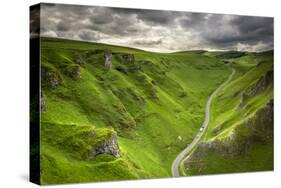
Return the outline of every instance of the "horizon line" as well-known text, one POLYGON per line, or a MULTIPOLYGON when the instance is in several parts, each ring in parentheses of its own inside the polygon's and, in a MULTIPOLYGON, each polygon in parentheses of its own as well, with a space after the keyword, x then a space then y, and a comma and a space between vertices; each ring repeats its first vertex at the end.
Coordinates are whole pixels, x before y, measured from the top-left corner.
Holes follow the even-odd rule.
POLYGON ((30 39, 37 38, 44 38, 55 39, 72 41, 89 43, 96 44, 101 44, 111 46, 126 48, 130 48, 136 50, 153 53, 170 54, 174 53, 189 52, 203 51, 208 52, 230 52, 232 51, 237 52, 254 53, 262 53, 272 51, 274 51, 274 48, 262 51, 247 51, 231 50, 227 50, 217 49, 211 50, 206 49, 184 50, 179 50, 167 52, 154 51, 150 51, 145 49, 134 47, 124 45, 126 46, 124 46, 110 43, 100 42, 90 41, 86 40, 72 39, 60 37, 55 37, 43 36, 39 35, 39 37, 37 36, 30 37, 30 39))

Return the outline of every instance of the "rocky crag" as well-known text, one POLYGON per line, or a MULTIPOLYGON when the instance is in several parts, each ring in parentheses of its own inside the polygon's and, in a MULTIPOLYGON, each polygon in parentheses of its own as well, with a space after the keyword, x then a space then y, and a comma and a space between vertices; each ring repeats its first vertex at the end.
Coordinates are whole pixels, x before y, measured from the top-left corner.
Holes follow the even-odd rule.
POLYGON ((110 136, 107 140, 97 143, 96 144, 91 147, 93 147, 90 153, 89 154, 89 158, 94 158, 96 155, 101 154, 109 154, 114 156, 115 157, 119 157, 121 156, 119 147, 117 139, 117 134, 115 131, 114 133, 110 135, 110 136))
POLYGON ((112 55, 111 51, 107 50, 105 50, 104 53, 105 64, 104 62, 105 67, 109 69, 112 68, 112 55))
POLYGON ((212 153, 216 154, 227 160, 228 159, 230 160, 236 157, 241 156, 245 156, 249 153, 247 152, 256 145, 266 143, 273 143, 273 100, 271 100, 264 107, 259 110, 251 117, 247 119, 241 124, 235 127, 235 128, 230 135, 222 139, 216 139, 214 140, 201 142, 198 147, 187 159, 184 164, 187 169, 191 169, 196 168, 201 164, 205 164, 205 159, 212 153))

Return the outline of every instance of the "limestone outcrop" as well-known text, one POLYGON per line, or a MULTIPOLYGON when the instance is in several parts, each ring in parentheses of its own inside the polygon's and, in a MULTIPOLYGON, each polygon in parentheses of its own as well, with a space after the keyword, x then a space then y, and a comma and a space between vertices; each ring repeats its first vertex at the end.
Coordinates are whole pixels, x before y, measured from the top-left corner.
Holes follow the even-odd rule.
POLYGON ((53 70, 46 67, 42 67, 41 70, 41 79, 43 86, 46 86, 50 88, 55 88, 63 83, 63 81, 60 75, 55 71, 53 71, 53 70))
MULTIPOLYGON (((114 132, 110 135, 109 135, 107 139, 94 144, 90 153, 89 154, 89 158, 94 158, 96 155, 101 154, 109 154, 114 156, 115 157, 119 157, 121 156, 119 147, 117 139, 117 134, 118 133, 114 132)), ((93 136, 95 136, 94 134, 93 136)))
POLYGON ((105 67, 109 69, 112 68, 112 54, 110 50, 106 50, 105 49, 104 54, 105 64, 104 62, 105 67))

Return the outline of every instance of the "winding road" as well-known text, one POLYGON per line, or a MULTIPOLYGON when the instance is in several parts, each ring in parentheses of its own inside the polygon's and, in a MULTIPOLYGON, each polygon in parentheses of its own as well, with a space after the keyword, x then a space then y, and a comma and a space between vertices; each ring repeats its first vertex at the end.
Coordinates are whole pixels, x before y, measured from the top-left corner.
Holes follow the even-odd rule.
POLYGON ((200 126, 200 130, 191 143, 179 154, 173 162, 172 165, 171 169, 172 171, 172 175, 175 177, 179 177, 180 175, 179 168, 181 168, 183 158, 184 158, 186 154, 187 154, 191 151, 201 138, 202 136, 205 132, 207 128, 209 121, 210 117, 210 107, 213 99, 216 94, 230 81, 235 73, 235 71, 233 68, 231 74, 226 81, 219 86, 211 95, 208 100, 205 109, 205 119, 201 127, 200 126))

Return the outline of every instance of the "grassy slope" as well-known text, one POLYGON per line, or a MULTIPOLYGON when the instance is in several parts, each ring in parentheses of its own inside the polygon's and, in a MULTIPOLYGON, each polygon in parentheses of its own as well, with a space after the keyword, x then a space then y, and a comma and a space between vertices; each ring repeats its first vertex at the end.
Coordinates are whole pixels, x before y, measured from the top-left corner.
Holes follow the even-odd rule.
MULTIPOLYGON (((235 59, 227 59, 235 64, 232 65, 236 70, 236 74, 232 82, 221 91, 214 100, 211 107, 211 116, 207 131, 204 137, 204 141, 215 140, 224 140, 231 136, 233 130, 239 126, 237 130, 240 130, 241 136, 247 136, 247 131, 243 129, 240 125, 244 123, 245 120, 251 118, 257 111, 265 106, 273 97, 273 81, 268 85, 265 91, 257 94, 246 99, 245 103, 245 107, 239 107, 241 100, 241 96, 248 88, 252 86, 263 76, 269 71, 273 69, 273 57, 271 52, 265 52, 267 53, 251 54, 235 59)), ((253 171, 264 170, 273 170, 273 147, 272 142, 265 143, 253 146, 246 154, 231 159, 224 157, 220 154, 212 152, 207 153, 202 159, 201 158, 203 166, 199 165, 197 168, 189 169, 186 172, 191 175, 220 173, 253 171)))
MULTIPOLYGON (((43 184, 88 181, 97 181, 160 177, 166 177, 171 175, 170 168, 172 161, 176 156, 193 138, 197 132, 203 119, 205 103, 211 92, 222 82, 227 78, 230 72, 230 68, 215 58, 206 56, 191 52, 167 54, 152 53, 134 49, 106 45, 65 40, 42 38, 41 48, 42 66, 51 71, 61 80, 61 85, 52 89, 43 85, 43 91, 45 98, 46 112, 42 113, 41 171, 42 175, 41 180, 43 184), (97 130, 101 128, 112 128, 118 132, 118 140, 123 156, 119 159, 108 155, 101 155, 91 160, 84 160, 78 157, 72 149, 61 150, 58 144, 52 144, 48 140, 52 139, 55 143, 65 137, 65 133, 69 132, 74 125, 76 130, 92 127, 97 130), (115 68, 108 70, 104 68, 104 60, 101 54, 84 55, 97 49, 109 49, 114 53, 129 53, 135 55, 135 63, 121 63, 115 54, 113 56, 113 64, 115 68), (78 54, 85 63, 80 66, 81 78, 72 78, 70 73, 75 64, 75 58, 78 54), (47 131, 51 125, 59 125, 63 131, 57 134, 47 131), (143 71, 133 71, 143 61, 142 67, 143 71), (127 74, 117 71, 115 67, 125 70, 127 74), (180 135, 183 140, 177 139, 180 135)), ((79 136, 74 136, 69 144, 84 139, 79 136)))

